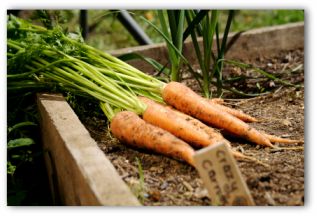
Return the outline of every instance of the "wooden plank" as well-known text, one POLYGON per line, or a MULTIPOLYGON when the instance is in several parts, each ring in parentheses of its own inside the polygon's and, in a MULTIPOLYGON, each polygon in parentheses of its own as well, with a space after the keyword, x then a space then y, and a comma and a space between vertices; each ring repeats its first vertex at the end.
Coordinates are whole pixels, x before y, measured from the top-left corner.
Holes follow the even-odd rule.
POLYGON ((41 119, 41 126, 43 141, 43 146, 45 153, 45 159, 48 171, 53 197, 57 205, 96 205, 119 206, 138 206, 140 203, 120 177, 110 161, 106 157, 97 145, 71 108, 61 95, 38 94, 38 103, 41 119))
POLYGON ((255 205, 249 190, 240 172, 235 160, 226 144, 221 142, 214 145, 204 148, 200 150, 195 153, 194 158, 195 165, 209 193, 212 205, 227 205, 234 206, 238 205, 240 206, 251 205, 255 205))
MULTIPOLYGON (((298 22, 289 24, 260 28, 247 31, 240 34, 240 35, 225 56, 226 59, 251 60, 276 53, 282 50, 304 49, 304 22, 298 22)), ((148 45, 142 46, 132 47, 110 51, 110 53, 116 56, 119 56, 123 54, 136 52, 137 53, 154 59, 164 65, 168 63, 168 54, 164 42, 159 44, 148 45)), ((188 39, 185 43, 183 52, 185 56, 191 64, 197 64, 197 58, 194 51, 192 41, 188 39)), ((128 63, 142 71, 150 73, 154 72, 153 67, 141 60, 132 60, 128 63)), ((227 40, 229 41, 234 37, 235 33, 230 33, 227 40)), ((198 38, 198 43, 202 48, 202 38, 198 38)), ((214 45, 213 49, 216 50, 215 42, 212 44, 214 45)))

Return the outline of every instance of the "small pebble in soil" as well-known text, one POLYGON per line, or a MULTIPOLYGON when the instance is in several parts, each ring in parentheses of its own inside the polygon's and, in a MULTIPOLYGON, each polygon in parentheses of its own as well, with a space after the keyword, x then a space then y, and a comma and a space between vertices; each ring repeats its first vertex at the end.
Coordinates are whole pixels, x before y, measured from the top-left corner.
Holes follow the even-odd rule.
POLYGON ((188 191, 193 191, 193 188, 188 182, 184 181, 182 182, 185 187, 186 187, 188 191))
POLYGON ((167 181, 164 181, 160 186, 161 191, 162 190, 166 189, 169 185, 167 181))
POLYGON ((275 87, 275 82, 271 80, 269 83, 269 87, 272 87, 270 88, 275 87))
POLYGON ((195 189, 194 196, 199 199, 205 198, 207 197, 208 199, 208 193, 207 189, 200 187, 199 187, 195 189))
POLYGON ((277 205, 276 204, 274 200, 270 194, 271 193, 265 192, 265 197, 268 202, 269 205, 273 206, 277 205))

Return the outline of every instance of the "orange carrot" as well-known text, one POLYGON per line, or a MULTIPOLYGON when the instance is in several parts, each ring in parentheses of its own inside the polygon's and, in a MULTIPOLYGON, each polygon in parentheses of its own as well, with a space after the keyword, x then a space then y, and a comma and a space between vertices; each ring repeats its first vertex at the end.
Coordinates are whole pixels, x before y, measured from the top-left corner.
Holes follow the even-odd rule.
POLYGON ((283 138, 273 135, 267 134, 265 132, 261 132, 272 142, 275 143, 277 142, 283 144, 298 144, 296 143, 301 144, 305 142, 302 140, 295 140, 283 138))
MULTIPOLYGON (((222 136, 219 132, 212 128, 206 125, 200 121, 196 119, 181 112, 177 111, 178 114, 190 119, 189 121, 196 126, 201 128, 202 129, 209 135, 209 139, 211 140, 210 145, 214 143, 222 141, 223 142, 229 147, 230 151, 235 158, 239 160, 245 160, 245 159, 256 163, 266 167, 268 167, 268 165, 255 158, 248 156, 245 155, 233 149, 229 141, 222 136)), ((168 107, 171 109, 173 108, 168 107)))
POLYGON ((123 111, 116 114, 112 119, 110 126, 112 132, 115 137, 126 144, 134 147, 146 149, 169 156, 177 159, 181 159, 194 166, 193 160, 193 156, 194 152, 193 148, 183 141, 176 137, 170 133, 160 128, 150 124, 146 122, 133 112, 127 111, 123 111))
POLYGON ((192 117, 172 108, 172 107, 157 103, 149 99, 144 97, 139 97, 143 102, 148 105, 147 109, 152 111, 148 111, 148 116, 144 114, 143 119, 148 122, 169 131, 174 135, 177 136, 195 147, 206 147, 215 144, 219 142, 224 142, 229 148, 234 157, 238 159, 246 159, 262 165, 267 167, 267 165, 260 161, 254 158, 245 155, 232 149, 230 142, 223 137, 220 132, 210 127, 198 120, 192 117), (182 125, 173 126, 178 123, 182 125), (193 140, 192 137, 196 137, 193 140), (153 111, 155 113, 153 116, 153 111))
POLYGON ((228 113, 242 120, 242 121, 249 122, 256 122, 259 121, 255 118, 247 114, 240 110, 235 109, 225 106, 221 104, 219 104, 219 101, 214 99, 211 99, 207 101, 210 103, 216 108, 220 110, 228 113))
POLYGON ((202 147, 205 147, 220 141, 224 141, 229 147, 231 147, 230 142, 223 137, 222 134, 215 129, 211 127, 210 127, 197 119, 193 118, 193 117, 183 113, 169 106, 166 106, 167 108, 172 110, 178 115, 183 118, 194 126, 203 130, 208 136, 208 140, 210 141, 205 143, 207 144, 201 143, 202 147))
MULTIPOLYGON (((213 104, 218 108, 225 112, 229 113, 245 122, 256 122, 259 121, 255 118, 247 114, 240 110, 235 109, 222 105, 224 104, 224 100, 220 98, 211 98, 213 99, 209 99, 208 102, 213 104)), ((273 135, 268 134, 263 131, 260 131, 261 133, 267 137, 270 141, 270 142, 277 143, 277 142, 283 144, 291 144, 304 143, 304 141, 302 140, 295 140, 283 138, 273 135)))
POLYGON ((161 104, 155 102, 147 98, 141 97, 140 98, 147 106, 147 108, 143 114, 143 119, 147 122, 154 125, 159 127, 173 134, 173 135, 198 148, 210 145, 215 141, 201 128, 194 125, 188 121, 192 119, 187 116, 182 116, 173 110, 169 109, 165 106, 161 104))
POLYGON ((212 103, 220 104, 223 105, 224 104, 224 100, 221 98, 212 98, 208 100, 212 103))
POLYGON ((225 112, 221 111, 208 102, 202 97, 197 94, 189 88, 182 84, 177 82, 170 82, 163 88, 162 95, 165 102, 173 106, 177 109, 185 113, 195 117, 209 124, 225 130, 233 134, 244 138, 257 144, 270 147, 274 147, 270 141, 264 135, 241 120, 225 112))
MULTIPOLYGON (((234 116, 246 122, 256 122, 259 121, 255 118, 249 115, 244 113, 243 111, 235 109, 222 105, 224 102, 224 100, 220 98, 211 98, 213 99, 209 99, 208 102, 213 104, 215 107, 220 109, 221 110, 233 115, 234 116)), ((264 131, 260 131, 262 134, 270 140, 270 142, 277 143, 277 142, 283 144, 289 144, 304 143, 304 141, 302 140, 295 140, 283 138, 265 133, 264 131)))

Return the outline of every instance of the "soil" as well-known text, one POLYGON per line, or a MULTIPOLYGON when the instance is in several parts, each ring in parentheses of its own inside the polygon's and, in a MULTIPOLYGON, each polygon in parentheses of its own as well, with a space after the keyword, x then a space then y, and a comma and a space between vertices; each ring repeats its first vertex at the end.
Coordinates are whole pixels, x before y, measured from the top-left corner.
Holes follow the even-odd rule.
MULTIPOLYGON (((111 136, 107 126, 106 118, 90 115, 85 117, 81 119, 84 124, 98 144, 112 162, 121 177, 144 205, 164 206, 168 205, 187 206, 197 205, 201 206, 210 204, 208 194, 196 170, 184 162, 175 160, 170 158, 147 151, 127 147, 111 136)), ((270 149, 257 146, 246 141, 225 135, 235 149, 245 154, 256 158, 268 164, 269 168, 247 161, 237 161, 240 170, 250 190, 256 204, 261 206, 274 205, 304 205, 304 150, 286 150, 274 151, 270 149)), ((270 89, 270 93, 262 96, 245 99, 241 99, 229 92, 224 93, 225 102, 229 106, 238 108, 262 121, 251 124, 256 128, 278 136, 304 140, 304 88, 288 87, 256 75, 252 70, 243 70, 231 66, 224 69, 225 76, 239 75, 252 76, 252 79, 239 80, 233 84, 246 92, 262 92, 261 88, 270 89)), ((304 84, 304 53, 302 49, 292 51, 284 51, 274 56, 261 57, 251 63, 256 66, 273 73, 278 77, 293 83, 304 84)), ((193 80, 185 79, 185 83, 193 89, 198 90, 197 86, 193 80)), ((278 146, 283 146, 277 143, 278 146)))

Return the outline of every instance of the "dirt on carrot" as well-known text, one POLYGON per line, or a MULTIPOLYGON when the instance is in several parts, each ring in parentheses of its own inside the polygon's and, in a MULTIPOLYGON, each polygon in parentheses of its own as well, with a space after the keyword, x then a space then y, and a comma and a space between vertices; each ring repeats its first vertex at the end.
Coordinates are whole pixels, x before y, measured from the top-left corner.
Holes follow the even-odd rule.
POLYGON ((215 143, 220 140, 224 139, 220 133, 205 125, 201 122, 195 119, 168 106, 154 102, 149 99, 143 97, 139 97, 146 105, 147 103, 147 108, 143 115, 143 119, 151 124, 155 125, 166 130, 188 143, 195 147, 201 147, 208 146, 215 143), (208 133, 205 128, 209 129, 208 133))
MULTIPOLYGON (((110 135, 105 118, 93 114, 80 118, 98 144, 112 162, 119 174, 144 205, 157 205, 164 206, 169 205, 192 206, 210 205, 208 195, 196 170, 188 164, 145 150, 137 150, 124 145, 110 135), (141 182, 136 158, 138 158, 142 166, 144 177, 144 187, 141 182)), ((233 149, 267 163, 270 167, 265 167, 246 160, 242 160, 237 162, 243 176, 257 205, 285 205, 289 206, 296 205, 304 205, 304 151, 297 151, 275 150, 261 147, 244 140, 224 135, 231 143, 233 149)), ((225 105, 240 109, 244 112, 260 120, 249 124, 260 131, 290 139, 304 140, 304 89, 298 89, 287 87, 282 88, 268 95, 249 99, 243 99, 225 100, 225 105)), ((282 52, 276 56, 262 57, 253 63, 257 66, 268 69, 272 68, 278 72, 282 70, 287 71, 303 63, 303 54, 302 50, 282 52)), ((288 80, 303 82, 304 76, 303 70, 297 70, 296 72, 284 74, 282 77, 288 80)), ((193 89, 197 89, 195 81, 187 79, 183 82, 193 89)), ((237 68, 226 68, 226 73, 236 72, 237 68)), ((262 81, 261 86, 269 85, 269 81, 262 81)), ((248 85, 245 90, 250 90, 252 85, 248 85)), ((234 98, 229 93, 225 98, 234 98)), ((286 146, 298 146, 293 143, 286 146)), ((276 143, 281 147, 286 145, 276 143)))
POLYGON ((115 137, 123 143, 129 146, 144 149, 158 153, 167 156, 186 161, 188 163, 193 166, 193 160, 194 150, 191 146, 175 136, 159 127, 153 125, 146 122, 133 112, 129 111, 123 111, 116 114, 112 120, 110 125, 111 131, 114 137, 115 137))
POLYGON ((162 96, 165 102, 170 105, 181 111, 198 119, 211 126, 216 127, 230 133, 243 138, 257 144, 269 147, 274 147, 267 138, 254 128, 243 121, 228 113, 218 109, 213 104, 208 102, 207 100, 196 93, 188 87, 180 83, 176 82, 170 82, 163 88, 162 96))
MULTIPOLYGON (((257 119, 245 113, 238 109, 234 109, 226 106, 222 104, 219 104, 219 100, 213 100, 211 99, 207 101, 212 104, 213 104, 214 107, 220 110, 228 113, 236 117, 245 122, 254 122, 258 121, 257 119)), ((216 99, 218 99, 217 97, 216 99)))

